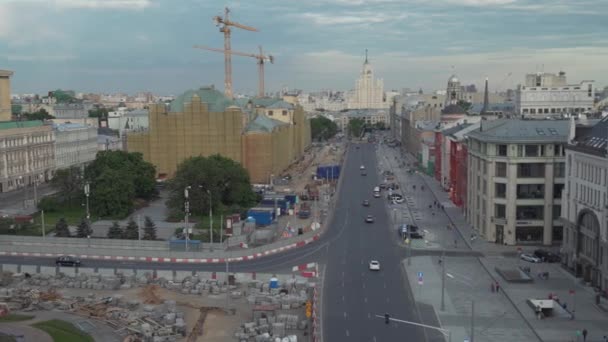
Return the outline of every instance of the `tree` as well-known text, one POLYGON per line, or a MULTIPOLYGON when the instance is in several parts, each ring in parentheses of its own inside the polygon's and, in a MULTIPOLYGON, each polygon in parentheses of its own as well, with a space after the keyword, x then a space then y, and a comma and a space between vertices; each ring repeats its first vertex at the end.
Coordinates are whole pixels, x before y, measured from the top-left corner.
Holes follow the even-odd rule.
POLYGON ((208 190, 211 194, 211 199, 214 208, 219 205, 230 206, 237 205, 242 208, 249 207, 255 203, 256 195, 252 189, 247 171, 238 163, 228 158, 218 155, 213 155, 208 157, 201 156, 188 158, 180 164, 173 179, 169 181, 168 186, 170 193, 167 203, 170 210, 171 216, 183 216, 184 210, 184 189, 188 186, 192 186, 189 192, 190 211, 195 215, 207 215, 210 206, 208 190))
POLYGON ((23 117, 27 120, 45 120, 54 119, 55 117, 51 115, 43 108, 41 108, 41 109, 35 112, 31 113, 23 113, 23 117))
POLYGON ((360 137, 363 131, 365 124, 364 120, 360 118, 354 118, 349 120, 348 125, 348 130, 351 137, 360 137))
POLYGON ((99 107, 101 108, 95 108, 88 111, 88 116, 92 118, 101 118, 101 119, 109 117, 108 116, 109 111, 108 109, 104 107, 99 107))
POLYGON ((456 103, 466 112, 468 112, 471 107, 472 107, 472 103, 468 102, 464 100, 460 100, 456 103))
POLYGON ((326 117, 322 116, 318 116, 310 120, 311 130, 311 135, 313 140, 320 141, 324 141, 329 139, 333 137, 337 133, 338 129, 337 124, 326 117))
POLYGON ((75 203, 80 201, 84 196, 84 182, 82 168, 76 166, 64 169, 60 169, 56 171, 52 180, 51 181, 51 186, 58 191, 57 198, 62 202, 72 205, 75 203))
POLYGON ((110 239, 121 239, 123 236, 123 230, 118 223, 118 222, 115 221, 109 229, 107 233, 107 237, 110 239))
POLYGON ((133 211, 133 201, 135 197, 134 183, 131 180, 118 170, 109 169, 105 169, 102 173, 91 181, 91 199, 90 204, 93 212, 102 217, 124 217, 133 211))
POLYGON ((89 224, 87 219, 83 218, 78 226, 76 234, 76 237, 83 238, 85 238, 91 235, 93 231, 89 224))
POLYGON ((144 228, 144 232, 143 239, 146 240, 155 240, 157 239, 156 234, 156 228, 155 224, 149 216, 145 216, 144 228))
POLYGON ((68 225, 65 219, 66 218, 60 218, 56 224, 55 227, 55 236, 58 237, 70 237, 71 235, 68 225))
POLYGON ((139 228, 136 222, 131 218, 132 219, 129 219, 128 223, 123 233, 123 238, 125 239, 129 239, 134 240, 139 238, 139 228))

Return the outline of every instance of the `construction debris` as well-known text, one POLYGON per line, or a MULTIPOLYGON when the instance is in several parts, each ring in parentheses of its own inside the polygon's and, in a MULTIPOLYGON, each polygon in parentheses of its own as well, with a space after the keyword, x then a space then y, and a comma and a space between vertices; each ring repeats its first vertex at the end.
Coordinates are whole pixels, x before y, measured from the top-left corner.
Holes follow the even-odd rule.
POLYGON ((153 285, 148 285, 142 288, 140 292, 140 295, 143 299, 144 304, 158 304, 162 303, 162 299, 160 297, 157 293, 158 287, 158 285, 151 284, 153 285))

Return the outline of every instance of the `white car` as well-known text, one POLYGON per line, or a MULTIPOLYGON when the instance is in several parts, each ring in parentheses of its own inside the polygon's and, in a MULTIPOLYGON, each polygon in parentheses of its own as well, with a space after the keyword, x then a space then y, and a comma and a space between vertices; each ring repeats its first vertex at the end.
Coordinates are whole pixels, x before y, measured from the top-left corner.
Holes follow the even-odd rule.
POLYGON ((520 257, 520 259, 533 263, 539 263, 543 261, 539 258, 533 255, 527 254, 521 254, 520 257))
POLYGON ((378 271, 380 270, 380 263, 378 261, 374 260, 371 260, 369 264, 369 270, 373 270, 378 271))
POLYGON ((360 170, 365 170, 365 166, 363 165, 361 165, 360 168, 360 170))

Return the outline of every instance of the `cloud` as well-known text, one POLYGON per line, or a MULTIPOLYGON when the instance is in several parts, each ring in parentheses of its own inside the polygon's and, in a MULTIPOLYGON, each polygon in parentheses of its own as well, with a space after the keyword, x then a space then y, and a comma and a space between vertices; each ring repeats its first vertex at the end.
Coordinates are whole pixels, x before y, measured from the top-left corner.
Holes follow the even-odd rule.
POLYGON ((6 60, 14 62, 16 61, 25 62, 23 61, 31 62, 54 61, 68 61, 77 59, 77 57, 73 55, 53 55, 41 54, 39 55, 9 55, 5 56, 6 60))
POLYGON ((144 9, 151 6, 152 4, 150 0, 55 0, 53 3, 59 7, 75 9, 109 9, 132 10, 139 10, 144 9))
POLYGON ((347 25, 368 24, 375 24, 404 19, 409 16, 405 13, 394 14, 368 11, 357 11, 355 12, 346 12, 343 14, 321 13, 306 12, 299 15, 299 17, 305 20, 312 21, 313 24, 321 26, 347 25))

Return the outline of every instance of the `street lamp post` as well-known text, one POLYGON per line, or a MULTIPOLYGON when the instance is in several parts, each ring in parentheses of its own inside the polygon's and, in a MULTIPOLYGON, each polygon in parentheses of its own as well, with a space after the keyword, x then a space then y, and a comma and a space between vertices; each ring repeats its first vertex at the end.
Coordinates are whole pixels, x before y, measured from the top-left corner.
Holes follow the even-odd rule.
POLYGON ((86 215, 87 223, 89 226, 90 228, 90 209, 89 205, 90 187, 90 183, 88 182, 86 182, 84 186, 84 191, 86 199, 86 215))
POLYGON ((207 190, 207 192, 209 196, 209 207, 210 225, 210 229, 209 227, 210 235, 210 242, 212 247, 213 245, 213 220, 212 201, 212 194, 210 190, 207 190))
POLYGON ((187 186, 184 190, 184 196, 185 200, 184 204, 185 214, 184 220, 185 226, 184 231, 185 229, 185 246, 187 252, 189 249, 188 243, 189 237, 189 231, 188 226, 189 222, 189 192, 190 186, 187 186))
MULTIPOLYGON (((398 319, 390 317, 389 313, 384 315, 376 315, 376 317, 384 319, 388 321, 392 321, 407 324, 421 327, 436 330, 440 332, 448 337, 448 342, 451 342, 451 331, 449 330, 434 326, 408 321, 398 319)), ((472 342, 472 338, 471 341, 472 342)))

